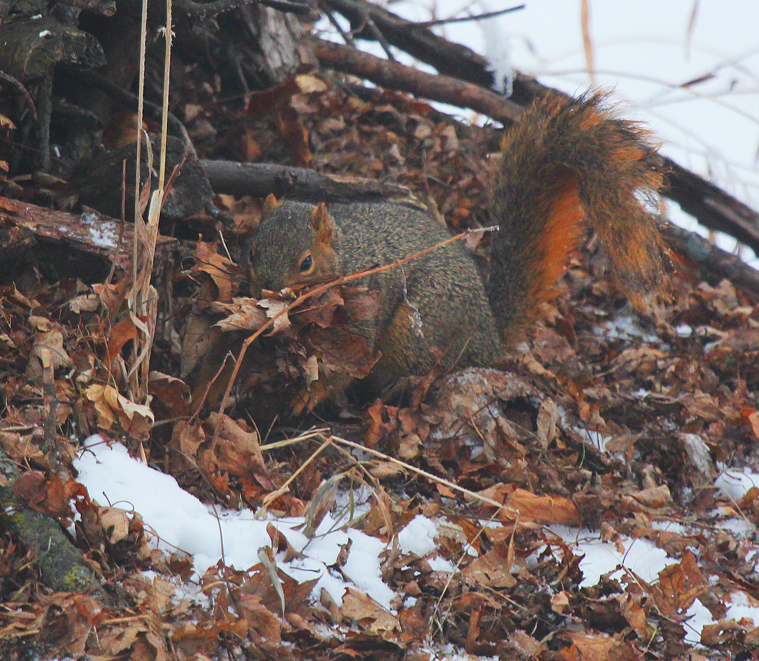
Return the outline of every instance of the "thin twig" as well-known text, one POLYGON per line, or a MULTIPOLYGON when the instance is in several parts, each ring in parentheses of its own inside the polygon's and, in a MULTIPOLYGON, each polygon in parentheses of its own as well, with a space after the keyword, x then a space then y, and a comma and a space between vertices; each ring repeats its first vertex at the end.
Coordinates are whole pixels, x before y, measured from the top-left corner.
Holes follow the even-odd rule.
POLYGON ((513 508, 488 497, 477 493, 448 480, 423 470, 396 458, 360 444, 334 435, 328 437, 334 442, 342 444, 366 452, 403 468, 461 493, 471 498, 492 506, 502 511, 515 518, 519 516, 519 510, 513 508))
POLYGON ((487 12, 475 15, 443 19, 439 19, 415 23, 408 27, 411 29, 426 28, 439 25, 485 20, 523 9, 525 8, 526 4, 522 4, 516 6, 500 10, 487 12))
POLYGON ((328 447, 332 445, 332 438, 323 434, 318 434, 317 437, 323 440, 322 445, 308 457, 308 459, 300 465, 296 471, 277 489, 267 494, 263 500, 262 505, 264 509, 268 508, 269 503, 289 491, 289 486, 306 467, 320 454, 328 447))

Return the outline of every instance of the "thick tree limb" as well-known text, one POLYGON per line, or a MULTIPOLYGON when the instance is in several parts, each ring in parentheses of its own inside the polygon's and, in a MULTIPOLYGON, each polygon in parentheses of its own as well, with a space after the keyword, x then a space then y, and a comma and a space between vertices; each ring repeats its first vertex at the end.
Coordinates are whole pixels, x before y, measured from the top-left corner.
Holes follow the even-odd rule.
POLYGON ((229 161, 209 160, 202 160, 201 163, 215 192, 236 195, 249 195, 263 197, 271 193, 279 198, 286 197, 293 200, 339 202, 383 200, 411 202, 413 198, 410 191, 402 186, 381 183, 375 180, 363 179, 347 179, 318 173, 313 170, 269 164, 238 163, 229 161))
POLYGON ((710 242, 697 234, 685 230, 670 223, 662 225, 662 232, 672 247, 685 257, 695 263, 702 269, 719 277, 728 279, 735 285, 753 293, 759 296, 759 271, 749 266, 738 257, 714 245, 710 242))
POLYGON ((322 65, 369 80, 381 86, 408 92, 437 101, 463 107, 469 107, 507 125, 517 119, 523 110, 520 106, 487 89, 446 75, 430 75, 396 62, 390 62, 349 47, 314 39, 309 44, 322 65))
POLYGON ((701 177, 685 169, 669 159, 665 159, 665 165, 671 172, 668 183, 668 189, 664 191, 665 195, 679 204, 682 209, 693 216, 705 227, 731 235, 754 250, 759 256, 759 214, 755 211, 718 187, 701 177))

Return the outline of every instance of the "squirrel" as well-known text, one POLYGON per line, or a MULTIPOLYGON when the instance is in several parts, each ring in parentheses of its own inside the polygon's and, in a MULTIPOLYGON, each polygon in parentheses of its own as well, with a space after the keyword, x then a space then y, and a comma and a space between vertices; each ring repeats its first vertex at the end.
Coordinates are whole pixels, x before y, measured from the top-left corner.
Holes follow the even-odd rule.
MULTIPOLYGON (((566 268, 570 253, 578 247, 587 223, 596 233, 605 247, 613 281, 636 302, 642 293, 656 290, 661 283, 663 244, 655 217, 645 208, 641 197, 661 188, 663 176, 649 131, 634 122, 614 117, 602 92, 571 99, 554 94, 535 101, 504 137, 492 195, 492 210, 499 227, 493 239, 489 283, 483 282, 474 260, 457 240, 409 262, 359 280, 379 296, 379 311, 375 318, 356 323, 354 330, 365 337, 370 350, 380 356, 369 377, 380 383, 406 375, 426 375, 436 364, 444 368, 497 365, 537 312, 566 268)), ((390 264, 442 242, 452 235, 437 221, 419 209, 390 203, 311 204, 289 201, 273 204, 276 208, 262 222, 246 249, 253 296, 265 290, 295 289, 326 282, 373 267, 390 264)), ((295 405, 297 412, 345 389, 353 379, 343 373, 316 379, 295 405)))

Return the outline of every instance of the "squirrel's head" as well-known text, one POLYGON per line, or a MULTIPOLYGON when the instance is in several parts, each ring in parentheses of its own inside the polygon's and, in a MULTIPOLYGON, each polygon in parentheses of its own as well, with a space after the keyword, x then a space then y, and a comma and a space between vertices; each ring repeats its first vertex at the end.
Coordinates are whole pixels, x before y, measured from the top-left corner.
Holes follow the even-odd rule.
POLYGON ((311 285, 327 282, 339 277, 339 264, 333 244, 336 239, 337 229, 324 204, 316 206, 298 202, 286 202, 277 204, 270 195, 267 201, 263 219, 256 233, 248 244, 246 258, 250 273, 251 291, 254 296, 259 296, 262 290, 279 291, 285 288, 299 289, 311 285))

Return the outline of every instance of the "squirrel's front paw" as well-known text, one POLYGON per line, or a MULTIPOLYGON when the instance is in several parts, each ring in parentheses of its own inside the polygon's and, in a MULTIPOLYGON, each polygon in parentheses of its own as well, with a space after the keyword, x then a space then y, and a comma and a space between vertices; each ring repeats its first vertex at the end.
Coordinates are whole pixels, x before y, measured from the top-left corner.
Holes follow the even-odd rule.
POLYGON ((300 414, 305 410, 312 411, 316 405, 328 396, 330 392, 322 378, 311 383, 308 387, 301 391, 297 397, 292 401, 291 405, 295 414, 300 414))

